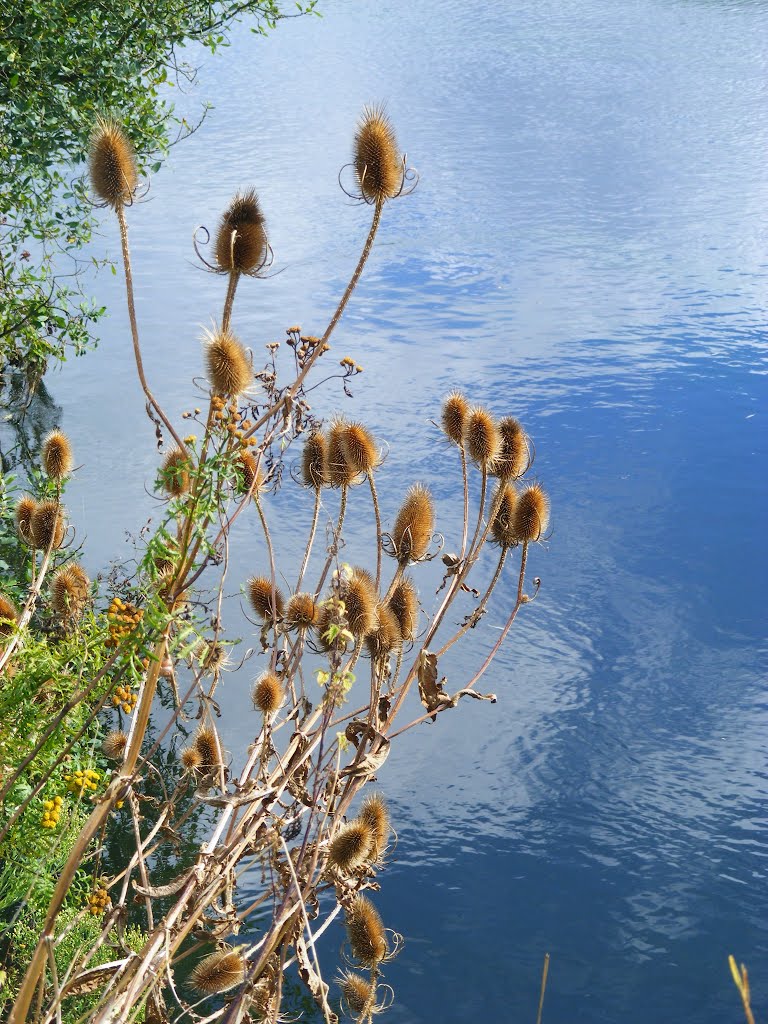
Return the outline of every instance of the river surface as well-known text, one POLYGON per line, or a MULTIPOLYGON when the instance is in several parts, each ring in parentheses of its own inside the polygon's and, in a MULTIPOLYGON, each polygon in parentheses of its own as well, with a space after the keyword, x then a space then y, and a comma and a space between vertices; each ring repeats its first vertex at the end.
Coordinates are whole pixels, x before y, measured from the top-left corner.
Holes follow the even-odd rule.
MULTIPOLYGON (((420 185, 387 209, 369 267, 334 338, 334 358, 349 354, 365 367, 346 400, 336 381, 314 393, 317 412, 363 419, 390 447, 380 484, 385 518, 390 524, 406 486, 419 478, 435 490, 440 528, 454 549, 461 518, 458 462, 433 425, 442 397, 455 386, 497 413, 518 415, 536 442, 535 474, 552 497, 552 535, 531 554, 531 571, 543 581, 480 687, 498 693, 498 703, 467 702, 399 739, 379 781, 391 804, 398 840, 377 899, 386 922, 405 936, 405 949, 385 972, 397 995, 388 1019, 401 1024, 535 1021, 543 954, 551 953, 545 1024, 740 1021, 742 1011, 726 965, 729 952, 749 965, 757 1019, 768 1015, 768 720, 766 636, 768 185, 768 5, 764 0, 531 0, 489 3, 325 0, 322 17, 286 22, 265 40, 240 28, 231 48, 205 60, 194 91, 179 98, 191 117, 205 98, 215 106, 196 135, 178 147, 130 218, 147 376, 173 415, 202 403, 188 383, 201 370, 200 332, 221 309, 222 281, 195 268, 190 239, 196 223, 214 226, 234 189, 254 184, 263 200, 279 275, 241 283, 234 324, 244 341, 260 351, 294 322, 319 335, 356 259, 371 211, 348 202, 336 183, 362 105, 384 99, 420 185)), ((131 552, 124 536, 156 511, 144 488, 157 462, 131 359, 119 277, 101 276, 94 288, 113 310, 97 352, 69 364, 48 382, 83 465, 67 496, 93 571, 131 552)), ((491 648, 515 592, 512 572, 450 669, 450 689, 458 689, 491 648)), ((228 677, 222 692, 225 739, 236 761, 257 727, 248 699, 249 671, 228 677)), ((285 561, 297 558, 310 507, 289 483, 271 512, 285 561)), ((243 520, 236 531, 242 578, 266 566, 257 524, 243 520)), ((370 499, 352 499, 350 547, 364 558, 370 499)), ((343 935, 335 926, 320 955, 331 975, 343 935)), ((118 255, 117 234, 107 223, 97 249, 118 255)), ((435 572, 425 571, 422 596, 430 607, 435 572)))

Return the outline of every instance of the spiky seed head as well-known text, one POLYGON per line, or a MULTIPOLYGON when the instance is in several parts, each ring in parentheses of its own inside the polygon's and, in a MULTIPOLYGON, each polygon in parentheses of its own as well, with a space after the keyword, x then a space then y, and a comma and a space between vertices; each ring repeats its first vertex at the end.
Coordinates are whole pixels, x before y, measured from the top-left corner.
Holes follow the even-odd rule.
POLYGON ((296 593, 291 596, 286 607, 284 619, 286 625, 289 630, 307 629, 314 625, 317 620, 317 608, 313 596, 307 593, 296 593))
POLYGON ((0 594, 0 638, 10 634, 18 620, 18 611, 13 601, 4 594, 0 594))
POLYGON ((346 914, 346 923, 348 938, 353 956, 364 967, 373 968, 387 957, 388 947, 385 929, 380 916, 371 901, 363 895, 357 895, 346 914))
POLYGON ((264 480, 264 476, 259 460, 249 452, 242 452, 238 458, 238 466, 242 474, 243 479, 241 493, 251 493, 256 494, 261 490, 264 480))
POLYGON ((263 576, 252 577, 248 582, 249 595, 250 601, 255 613, 263 620, 271 619, 282 616, 284 605, 284 599, 279 589, 275 587, 273 604, 273 589, 271 577, 263 576))
POLYGON ((178 448, 173 448, 166 454, 162 467, 163 476, 162 485, 168 494, 175 497, 188 492, 190 487, 189 466, 188 457, 178 448))
POLYGON ((326 450, 325 474, 331 487, 337 487, 350 486, 355 480, 357 473, 348 461, 344 439, 347 428, 347 424, 342 420, 336 420, 331 424, 328 435, 326 450))
POLYGON ((346 645, 344 638, 339 634, 335 640, 331 641, 327 637, 328 630, 331 625, 342 627, 344 623, 344 619, 341 608, 335 599, 331 598, 320 605, 316 618, 315 629, 318 645, 325 653, 346 645))
POLYGON ((349 630, 357 640, 363 638, 373 631, 378 626, 377 604, 378 600, 374 582, 369 573, 365 570, 358 567, 353 569, 344 589, 343 596, 349 630))
POLYGON ((195 746, 191 746, 183 749, 180 758, 182 765, 186 771, 192 771, 200 768, 202 762, 202 758, 199 752, 195 746))
POLYGON ((442 409, 442 424, 444 432, 454 443, 461 447, 463 443, 465 426, 469 411, 469 404, 466 398, 456 390, 445 398, 442 409))
POLYGON ((253 706, 266 717, 275 714, 282 705, 285 693, 281 680, 273 672, 265 671, 255 682, 252 693, 253 706))
POLYGON ((331 842, 329 852, 329 864, 343 875, 349 875, 365 864, 369 856, 374 838, 371 829, 367 823, 361 820, 355 820, 344 825, 331 842))
POLYGON ((116 730, 110 732, 105 738, 102 744, 102 750, 106 757, 113 760, 118 760, 123 757, 127 744, 128 737, 123 731, 116 730))
POLYGON ((359 814, 359 820, 365 822, 370 828, 373 839, 371 850, 371 859, 374 863, 379 860, 386 846, 390 827, 388 810, 382 794, 374 793, 364 799, 359 814))
POLYGON ((501 438, 498 426, 495 420, 484 407, 474 407, 469 412, 465 424, 464 443, 470 458, 482 468, 490 470, 493 466, 501 448, 501 438))
POLYGON ((47 550, 50 545, 52 549, 57 549, 61 546, 64 536, 64 520, 61 507, 54 499, 36 504, 30 520, 30 529, 34 546, 39 549, 47 550))
POLYGON ((342 974, 337 981, 350 1014, 358 1017, 373 1001, 374 990, 371 981, 361 975, 348 971, 342 974))
POLYGON ((380 461, 379 454, 372 436, 368 430, 359 422, 348 424, 342 436, 342 442, 347 462, 355 474, 367 474, 373 471, 378 465, 380 461))
POLYGON ((527 437, 520 423, 514 417, 504 417, 499 422, 498 426, 501 443, 499 453, 493 463, 492 472, 502 480, 516 480, 524 474, 530 465, 530 454, 527 437))
POLYGON ((234 197, 229 207, 224 213, 215 242, 215 255, 218 266, 225 272, 256 273, 264 267, 268 260, 269 250, 264 218, 255 191, 249 190, 234 197))
POLYGON ((400 565, 406 565, 410 562, 423 559, 427 551, 434 529, 434 513, 431 495, 427 488, 420 484, 416 484, 411 487, 399 512, 391 535, 395 556, 400 565))
POLYGON ((402 635, 397 618, 389 605, 379 604, 377 610, 378 623, 376 629, 366 637, 366 645, 372 658, 384 658, 401 645, 402 641, 402 635))
POLYGON ((408 577, 404 576, 397 585, 389 601, 389 606, 397 618, 403 640, 410 641, 415 637, 418 627, 419 606, 417 592, 412 580, 408 577))
POLYGON ((538 484, 533 484, 525 489, 519 496, 515 511, 514 526, 519 542, 534 542, 539 540, 546 531, 549 523, 549 498, 538 484))
POLYGON ((54 609, 59 615, 71 619, 79 618, 87 602, 90 589, 90 581, 88 576, 78 563, 69 563, 57 572, 53 579, 51 589, 51 603, 54 609))
POLYGON ((305 443, 302 458, 302 481, 304 486, 317 490, 329 483, 326 467, 326 439, 322 432, 318 430, 311 433, 305 443))
POLYGON ((36 500, 28 495, 24 495, 18 502, 16 506, 15 514, 17 530, 20 537, 23 541, 29 545, 33 545, 33 540, 31 530, 31 522, 32 516, 38 504, 36 500))
POLYGON ((218 994, 232 989, 244 980, 245 964, 240 952, 220 950, 198 962, 190 974, 190 983, 198 991, 206 995, 218 994))
POLYGON ((403 176, 403 165, 398 149, 393 127, 382 106, 371 106, 364 109, 354 140, 354 166, 361 194, 367 202, 379 204, 397 195, 402 188, 403 176))
POLYGON ((207 373, 210 380, 213 392, 217 395, 228 397, 236 397, 246 391, 253 381, 253 371, 245 349, 238 339, 229 330, 218 329, 212 332, 206 332, 205 336, 207 373))
POLYGON ((135 154, 132 146, 121 126, 114 121, 105 119, 99 119, 91 137, 89 159, 90 178, 94 190, 100 198, 113 208, 130 201, 137 187, 138 181, 135 154))
POLYGON ((215 768, 221 763, 220 759, 219 746, 215 730, 209 727, 204 726, 199 729, 195 735, 194 740, 194 748, 197 752, 200 758, 198 767, 205 771, 209 771, 215 768))
POLYGON ((54 430, 47 435, 43 442, 41 452, 43 466, 47 474, 52 480, 60 481, 71 472, 74 465, 71 443, 64 433, 58 430, 54 430))
POLYGON ((491 533, 494 542, 500 546, 506 548, 514 546, 518 543, 518 537, 516 533, 515 512, 518 500, 517 492, 511 483, 500 482, 499 487, 503 489, 500 496, 498 488, 494 496, 493 503, 499 502, 497 511, 491 525, 491 533))

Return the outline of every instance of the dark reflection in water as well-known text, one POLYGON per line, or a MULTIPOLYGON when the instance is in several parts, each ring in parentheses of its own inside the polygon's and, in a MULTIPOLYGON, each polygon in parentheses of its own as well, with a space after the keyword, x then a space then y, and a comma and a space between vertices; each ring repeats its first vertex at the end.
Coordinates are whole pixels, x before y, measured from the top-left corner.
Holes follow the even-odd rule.
MULTIPOLYGON (((201 73, 201 92, 217 109, 152 184, 152 201, 131 211, 148 374, 175 412, 191 406, 185 380, 200 369, 199 328, 221 309, 222 283, 186 264, 195 223, 214 224, 234 187, 255 182, 263 200, 281 275, 241 286, 235 320, 242 337, 257 349, 297 321, 310 331, 320 328, 353 265, 370 211, 346 205, 336 186, 337 169, 349 156, 351 128, 364 101, 384 97, 421 180, 417 193, 388 209, 373 259, 337 334, 336 355, 353 354, 367 369, 345 409, 392 443, 380 486, 388 523, 414 477, 432 485, 450 548, 460 527, 457 462, 432 425, 444 392, 458 385, 497 412, 519 414, 537 443, 536 473, 553 497, 553 533, 531 564, 545 582, 482 685, 500 695, 498 705, 469 703, 402 738, 379 781, 392 800, 399 839, 378 900, 387 922, 406 935, 405 951, 386 973, 397 991, 393 1022, 535 1019, 542 954, 553 954, 545 1020, 555 1022, 737 1021, 740 1011, 725 963, 730 951, 751 965, 758 1019, 768 1010, 766 862, 766 548, 766 366, 768 2, 543 0, 481 5, 383 0, 378 4, 327 3, 323 21, 292 21, 264 43, 246 33, 201 73)), ((153 471, 151 436, 130 362, 118 282, 101 281, 116 311, 97 354, 67 368, 53 387, 86 464, 69 496, 95 569, 114 555, 124 530, 153 512, 142 483, 153 471), (89 443, 107 423, 116 439, 109 449, 89 443)), ((513 595, 511 571, 463 655, 444 667, 456 689, 491 647, 513 595)), ((229 749, 242 751, 254 733, 245 674, 229 679, 223 691, 229 749)), ((288 524, 278 543, 289 563, 311 510, 287 490, 273 499, 272 522, 288 524)), ((241 519, 233 542, 245 576, 263 565, 257 528, 241 519)), ((360 495, 350 506, 350 552, 361 558, 370 533, 368 501, 360 495)), ((343 402, 339 393, 317 393, 317 413, 326 414, 343 402)), ((342 933, 335 928, 322 957, 330 972, 342 933)), ((420 576, 426 606, 438 580, 434 566, 420 576)))

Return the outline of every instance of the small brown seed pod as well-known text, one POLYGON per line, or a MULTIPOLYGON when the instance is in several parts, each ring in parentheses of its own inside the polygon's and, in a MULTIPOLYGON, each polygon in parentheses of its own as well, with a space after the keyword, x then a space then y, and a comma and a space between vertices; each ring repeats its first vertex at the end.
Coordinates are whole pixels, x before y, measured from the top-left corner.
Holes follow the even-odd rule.
POLYGON ((91 137, 89 160, 89 169, 92 186, 97 195, 110 206, 114 208, 131 201, 137 187, 138 177, 133 147, 120 125, 111 120, 99 119, 91 137))
POLYGON ((498 428, 501 442, 499 452, 492 465, 492 473, 503 480, 516 480, 524 474, 530 465, 530 454, 527 437, 520 423, 514 417, 504 417, 499 421, 498 428))
POLYGON ((363 967, 372 968, 386 958, 389 950, 384 926, 380 916, 371 901, 362 895, 357 895, 346 914, 346 926, 352 954, 363 967))
POLYGON ((0 637, 4 637, 10 634, 18 621, 19 615, 18 611, 13 601, 4 594, 0 594, 0 637))
POLYGON ((88 600, 90 588, 90 581, 88 576, 78 563, 69 563, 57 572, 53 579, 51 587, 51 604, 55 611, 61 616, 71 620, 77 620, 82 613, 88 600))
POLYGON ((273 672, 266 671, 259 677, 254 685, 252 693, 252 699, 255 709, 261 712, 264 717, 270 716, 276 713, 282 705, 285 694, 282 682, 273 672))
POLYGON ((361 820, 355 820, 343 826, 330 844, 329 853, 329 864, 343 875, 349 875, 365 864, 371 851, 374 839, 373 833, 368 823, 361 820))
POLYGON ((499 487, 503 488, 500 500, 498 489, 494 498, 494 504, 498 499, 499 505, 491 526, 491 532, 494 542, 504 548, 515 546, 519 540, 516 530, 515 512, 518 501, 518 495, 512 483, 500 483, 499 487))
POLYGON ((124 732, 115 730, 109 733, 105 738, 102 744, 102 750, 106 757, 113 760, 118 760, 123 757, 127 744, 128 737, 124 732))
POLYGON ((393 127, 382 106, 365 107, 354 140, 354 165, 361 196, 367 203, 380 204, 400 193, 403 181, 403 162, 399 154, 393 127))
POLYGON ((185 453, 178 448, 173 448, 166 454, 162 467, 162 486, 169 495, 176 497, 188 492, 190 487, 190 480, 188 468, 189 460, 185 453))
POLYGON ((515 510, 514 527, 519 542, 537 542, 546 531, 549 523, 549 500, 542 488, 537 484, 533 484, 524 490, 519 496, 515 510))
POLYGON ((284 599, 279 589, 275 588, 273 605, 273 595, 272 580, 264 575, 249 579, 248 584, 250 601, 255 613, 263 620, 271 619, 282 616, 284 605, 284 599))
POLYGON ((182 765, 187 771, 192 771, 200 768, 202 761, 199 751, 193 745, 182 750, 180 758, 182 765))
POLYGON ((467 451, 471 459, 487 470, 491 470, 500 452, 501 446, 501 438, 497 423, 488 411, 482 407, 475 407, 469 411, 465 425, 464 442, 467 451))
POLYGON ((330 640, 328 636, 329 627, 334 626, 342 628, 344 623, 341 609, 335 598, 330 598, 320 605, 316 618, 315 629, 318 647, 325 652, 346 646, 346 641, 339 633, 334 640, 330 640))
POLYGON ((250 190, 234 197, 229 207, 224 214, 217 235, 215 245, 215 258, 220 269, 224 272, 233 272, 255 275, 269 262, 269 249, 264 218, 255 191, 250 190))
POLYGON ((351 486, 358 474, 348 460, 344 439, 347 428, 347 424, 340 419, 331 424, 328 435, 326 450, 325 475, 331 487, 351 486))
POLYGON ((33 511, 30 522, 30 530, 34 546, 39 549, 47 550, 49 546, 53 549, 58 549, 63 541, 65 528, 61 506, 55 501, 49 500, 38 504, 33 511))
POLYGON ((379 604, 377 610, 378 623, 376 629, 367 635, 365 642, 370 655, 374 659, 388 657, 390 653, 402 644, 402 636, 398 620, 389 605, 379 604))
POLYGON ((290 598, 285 610, 284 620, 287 628, 291 630, 308 629, 316 623, 318 613, 314 598, 309 593, 295 593, 290 598))
POLYGON ((342 435, 342 443, 347 464, 355 474, 367 474, 375 469, 379 463, 379 454, 372 436, 368 430, 360 422, 347 425, 342 435))
POLYGON ((38 504, 36 500, 29 495, 25 495, 17 502, 15 513, 17 531, 21 539, 27 544, 31 546, 33 542, 31 530, 31 522, 32 516, 38 504))
POLYGON ((386 846, 390 827, 389 822, 389 816, 385 801, 381 794, 375 793, 365 798, 360 809, 359 820, 366 823, 372 832, 371 859, 374 863, 379 860, 386 846))
POLYGON ((243 481, 240 490, 241 493, 251 493, 256 494, 261 490, 264 480, 264 475, 260 464, 254 456, 248 452, 242 452, 238 458, 238 466, 242 474, 243 481))
POLYGON ((198 962, 190 974, 189 980, 192 986, 198 991, 207 995, 217 994, 230 990, 242 982, 244 978, 245 964, 239 952, 220 950, 198 962))
POLYGON ((371 981, 358 974, 348 971, 339 976, 338 983, 350 1015, 357 1017, 368 1007, 373 1003, 374 990, 371 981))
POLYGON ((329 483, 326 467, 326 440, 321 431, 315 431, 310 434, 305 443, 302 458, 302 481, 304 486, 318 490, 329 483))
POLYGON ((73 453, 69 439, 60 430, 54 430, 47 435, 43 442, 41 452, 43 466, 46 473, 52 480, 60 481, 71 472, 74 465, 73 453))
POLYGON ((378 626, 377 603, 377 596, 374 581, 366 570, 359 568, 354 568, 343 590, 343 597, 348 625, 350 631, 356 639, 362 639, 374 630, 378 626))
POLYGON ((406 565, 410 562, 422 560, 426 554, 434 529, 434 511, 430 492, 422 484, 416 484, 411 487, 399 512, 391 535, 395 557, 400 565, 406 565))
POLYGON ((389 606, 397 619, 403 640, 410 641, 414 639, 418 628, 419 607, 416 589, 411 579, 404 576, 395 588, 389 601, 389 606))
POLYGON ((213 332, 206 332, 205 338, 207 371, 214 394, 229 397, 236 397, 246 391, 253 381, 253 371, 245 349, 233 334, 228 330, 217 329, 213 332))
POLYGON ((444 399, 442 410, 442 427, 448 438, 460 447, 463 446, 465 425, 469 412, 469 404, 466 398, 459 392, 453 392, 444 399))

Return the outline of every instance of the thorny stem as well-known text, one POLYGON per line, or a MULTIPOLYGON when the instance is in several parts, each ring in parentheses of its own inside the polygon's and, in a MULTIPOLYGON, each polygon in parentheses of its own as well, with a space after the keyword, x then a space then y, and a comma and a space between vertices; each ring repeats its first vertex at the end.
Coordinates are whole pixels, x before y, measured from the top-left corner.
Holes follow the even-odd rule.
POLYGON ((300 591, 302 581, 307 568, 316 531, 319 514, 321 495, 320 488, 315 488, 315 494, 313 516, 307 544, 296 586, 296 592, 300 591))
POLYGON ((375 588, 377 594, 379 590, 381 577, 381 562, 382 548, 381 541, 382 537, 380 512, 373 474, 369 469, 367 476, 371 492, 372 499, 376 524, 376 544, 377 562, 375 582, 375 588))
POLYGON ((474 627, 479 620, 498 581, 502 571, 508 549, 507 547, 502 547, 498 563, 491 581, 475 610, 468 616, 468 620, 454 636, 449 639, 435 654, 439 658, 448 651, 469 629, 474 627))
POLYGON ((464 559, 466 549, 468 530, 469 508, 469 501, 468 478, 466 452, 463 443, 460 448, 462 470, 463 496, 464 509, 462 539, 459 559, 464 559))
MULTIPOLYGON (((237 270, 232 270, 229 275, 227 291, 222 316, 222 331, 227 331, 229 327, 236 289, 239 281, 240 274, 237 270)), ((232 233, 234 243, 235 230, 232 233)))

